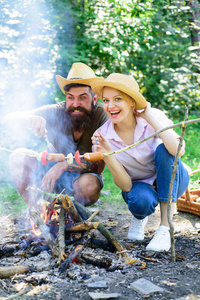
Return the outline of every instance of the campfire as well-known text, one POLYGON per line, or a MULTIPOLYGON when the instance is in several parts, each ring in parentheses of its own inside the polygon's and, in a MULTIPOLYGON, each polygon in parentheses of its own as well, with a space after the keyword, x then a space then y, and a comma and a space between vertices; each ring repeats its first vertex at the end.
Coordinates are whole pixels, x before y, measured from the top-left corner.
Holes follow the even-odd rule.
MULTIPOLYGON (((16 251, 26 251, 26 255, 32 256, 36 256, 45 250, 49 252, 51 256, 56 258, 59 269, 59 273, 61 274, 68 269, 71 263, 88 263, 103 268, 109 268, 112 264, 112 259, 105 255, 101 255, 82 253, 84 249, 89 247, 94 249, 99 247, 107 251, 114 253, 119 257, 123 257, 127 255, 127 250, 125 246, 118 241, 106 227, 114 225, 110 223, 103 224, 96 218, 97 210, 92 214, 89 210, 79 203, 73 200, 67 195, 56 195, 45 193, 43 198, 47 204, 42 204, 42 211, 35 208, 30 208, 29 212, 30 216, 30 227, 20 229, 19 243, 14 245, 9 244, 1 247, 0 257, 14 255, 16 251), (97 238, 95 234, 96 230, 99 233, 97 238)), ((29 266, 19 265, 15 267, 0 267, 0 278, 10 277, 17 273, 24 273, 31 270, 29 266)), ((42 191, 37 190, 38 196, 42 191)))

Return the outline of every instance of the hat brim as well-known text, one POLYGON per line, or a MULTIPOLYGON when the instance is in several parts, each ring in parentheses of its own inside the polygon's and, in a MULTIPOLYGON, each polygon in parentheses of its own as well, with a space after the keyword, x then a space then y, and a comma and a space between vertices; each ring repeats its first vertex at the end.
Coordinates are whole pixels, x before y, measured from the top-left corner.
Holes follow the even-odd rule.
POLYGON ((125 93, 135 100, 136 105, 135 108, 137 110, 143 109, 146 107, 147 103, 146 99, 143 96, 140 92, 133 90, 132 90, 129 88, 124 84, 117 82, 110 82, 102 78, 95 78, 91 83, 91 87, 94 93, 98 95, 99 99, 102 99, 102 94, 104 86, 105 87, 110 87, 116 89, 125 93))
POLYGON ((64 95, 66 94, 65 90, 64 89, 65 86, 69 84, 74 83, 86 85, 90 86, 91 81, 92 81, 97 78, 96 77, 92 78, 84 79, 67 79, 59 75, 56 75, 56 80, 58 84, 64 95))

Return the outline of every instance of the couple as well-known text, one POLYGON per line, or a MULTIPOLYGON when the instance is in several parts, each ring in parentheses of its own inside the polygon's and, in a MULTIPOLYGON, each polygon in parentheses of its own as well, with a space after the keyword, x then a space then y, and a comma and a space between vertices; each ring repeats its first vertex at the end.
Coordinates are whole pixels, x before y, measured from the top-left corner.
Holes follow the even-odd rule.
MULTIPOLYGON (((4 124, 11 127, 19 125, 33 129, 37 133, 39 138, 47 134, 49 140, 57 152, 67 154, 72 151, 73 155, 78 148, 81 154, 86 152, 99 151, 106 153, 123 148, 136 142, 167 126, 173 124, 163 112, 151 107, 139 91, 139 86, 133 77, 117 73, 112 73, 105 79, 96 77, 93 71, 86 65, 82 63, 74 63, 71 68, 66 79, 57 74, 56 81, 67 99, 57 104, 49 105, 24 113, 11 113, 4 118, 4 124), (97 101, 98 98, 103 100, 103 105, 97 101)), ((26 188, 31 185, 42 186, 45 190, 59 193, 65 188, 67 194, 74 196, 74 198, 85 206, 94 204, 98 199, 103 185, 101 174, 106 163, 111 173, 115 183, 122 191, 122 196, 133 216, 127 238, 134 240, 144 240, 144 229, 149 216, 155 211, 156 206, 160 203, 161 220, 160 225, 155 235, 146 248, 147 250, 160 251, 168 251, 171 245, 167 212, 168 194, 173 164, 179 142, 179 136, 171 129, 165 131, 133 148, 118 154, 104 157, 102 161, 86 163, 83 159, 80 165, 68 165, 67 161, 49 164, 43 167, 33 156, 33 151, 26 149, 18 149, 10 156, 11 172, 14 182, 22 197, 29 206, 35 204, 34 193, 26 188)), ((171 211, 175 208, 177 198, 182 195, 188 186, 189 180, 188 172, 179 159, 173 190, 173 196, 171 211)), ((184 144, 179 155, 184 155, 184 144)))

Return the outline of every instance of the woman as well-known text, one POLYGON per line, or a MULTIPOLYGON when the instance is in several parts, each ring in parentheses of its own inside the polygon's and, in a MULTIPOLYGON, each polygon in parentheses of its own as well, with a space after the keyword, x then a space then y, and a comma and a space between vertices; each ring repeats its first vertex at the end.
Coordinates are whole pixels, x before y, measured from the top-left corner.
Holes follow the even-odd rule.
MULTIPOLYGON (((127 204, 129 209, 133 216, 127 237, 133 240, 144 240, 144 228, 147 222, 148 216, 152 214, 157 206, 160 202, 161 220, 160 225, 153 238, 147 246, 145 250, 164 251, 169 251, 171 244, 167 211, 169 186, 172 173, 172 167, 179 143, 179 136, 171 129, 162 132, 158 135, 128 150, 115 155, 105 156, 104 160, 108 167, 113 177, 115 183, 122 191, 122 195, 127 204)), ((117 73, 112 73, 106 79, 100 78, 95 78, 91 84, 92 89, 103 101, 103 107, 105 111, 109 116, 109 120, 102 126, 100 131, 96 131, 92 137, 93 147, 93 151, 100 151, 107 153, 123 148, 147 137, 155 132, 172 124, 172 123, 163 112, 152 107, 139 92, 139 86, 133 77, 117 73)), ((187 187, 189 182, 188 172, 184 166, 180 159, 179 159, 175 181, 174 182, 171 209, 172 213, 175 207, 177 198, 183 194, 187 187)), ((184 142, 180 152, 180 156, 184 155, 185 149, 184 142)))

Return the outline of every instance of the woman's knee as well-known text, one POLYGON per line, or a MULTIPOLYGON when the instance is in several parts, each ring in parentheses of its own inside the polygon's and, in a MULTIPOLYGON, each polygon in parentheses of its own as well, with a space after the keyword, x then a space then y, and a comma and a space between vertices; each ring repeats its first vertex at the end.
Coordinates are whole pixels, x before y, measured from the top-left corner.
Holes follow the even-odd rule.
POLYGON ((141 182, 133 184, 132 190, 128 193, 124 193, 123 197, 127 204, 129 209, 133 215, 139 219, 151 214, 155 211, 155 207, 157 206, 158 202, 157 198, 157 194, 153 188, 147 184, 142 182, 141 182))
POLYGON ((171 158, 171 159, 175 157, 171 155, 168 151, 163 143, 161 143, 161 144, 157 146, 154 156, 154 160, 156 161, 157 159, 161 159, 161 161, 165 159, 163 158, 167 158, 167 159, 171 158))

